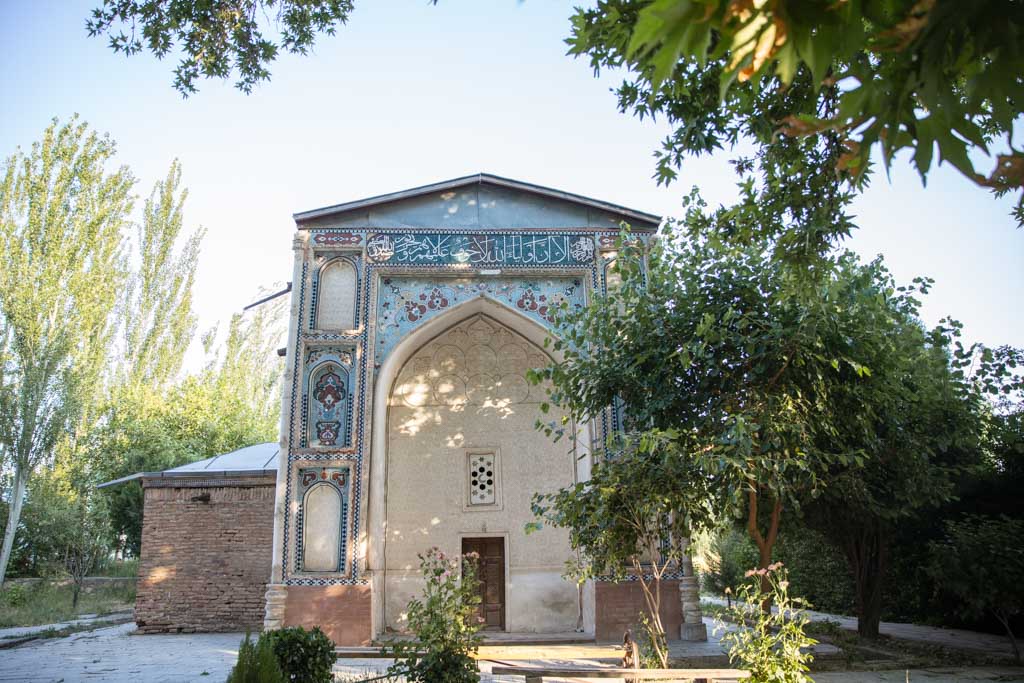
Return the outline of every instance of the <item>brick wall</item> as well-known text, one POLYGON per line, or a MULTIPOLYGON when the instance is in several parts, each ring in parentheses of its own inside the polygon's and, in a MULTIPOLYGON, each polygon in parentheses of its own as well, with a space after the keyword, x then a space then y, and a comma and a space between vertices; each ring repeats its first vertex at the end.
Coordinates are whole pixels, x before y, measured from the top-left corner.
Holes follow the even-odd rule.
POLYGON ((177 632, 261 631, 264 613, 264 593, 271 574, 274 499, 274 478, 260 477, 218 482, 190 481, 170 488, 165 481, 146 482, 141 554, 134 619, 142 633, 177 632))
MULTIPOLYGON (((638 614, 646 609, 642 589, 637 581, 628 581, 620 583, 596 582, 596 605, 595 636, 598 641, 622 642, 624 632, 636 625, 638 614)), ((679 640, 682 615, 679 591, 679 583, 676 579, 662 581, 660 608, 662 623, 669 640, 679 640)), ((634 640, 637 635, 634 628, 634 640)))

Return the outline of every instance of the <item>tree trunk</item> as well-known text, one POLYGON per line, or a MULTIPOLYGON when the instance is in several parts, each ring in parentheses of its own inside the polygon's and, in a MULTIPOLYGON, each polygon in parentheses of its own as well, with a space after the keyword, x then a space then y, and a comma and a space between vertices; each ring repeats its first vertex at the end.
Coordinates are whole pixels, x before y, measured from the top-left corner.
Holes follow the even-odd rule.
POLYGON ((644 579, 643 565, 634 557, 634 569, 637 573, 640 586, 645 599, 651 629, 655 632, 655 637, 650 637, 653 634, 647 633, 651 641, 651 646, 654 650, 662 668, 668 668, 668 653, 662 649, 662 645, 665 640, 665 633, 660 614, 661 580, 660 572, 652 566, 652 581, 654 585, 653 592, 644 579))
POLYGON ((72 606, 72 610, 75 611, 78 604, 83 580, 80 578, 75 578, 73 582, 72 606))
POLYGON ((12 495, 9 502, 8 517, 2 547, 0 551, 0 586, 2 586, 10 559, 14 540, 20 519, 25 491, 27 487, 28 471, 20 462, 16 462, 14 482, 12 489, 12 495))
POLYGON ((1022 663, 1021 654, 1017 641, 1010 624, 1010 615, 1004 612, 997 610, 993 610, 993 614, 1002 625, 1006 631, 1010 641, 1014 656, 1015 663, 1019 665, 1022 663))
POLYGON ((845 546, 847 558, 855 580, 858 623, 858 633, 861 637, 873 640, 878 639, 884 579, 888 563, 888 534, 881 523, 870 523, 850 540, 845 546))
MULTIPOLYGON (((772 551, 778 535, 782 507, 781 500, 774 498, 772 509, 769 529, 767 535, 762 535, 758 525, 758 492, 754 488, 748 492, 748 533, 757 545, 759 552, 759 569, 765 569, 771 564, 772 551)), ((765 596, 761 604, 762 611, 767 613, 771 611, 772 601, 768 594, 771 589, 771 582, 766 574, 761 577, 760 585, 761 593, 765 596)))

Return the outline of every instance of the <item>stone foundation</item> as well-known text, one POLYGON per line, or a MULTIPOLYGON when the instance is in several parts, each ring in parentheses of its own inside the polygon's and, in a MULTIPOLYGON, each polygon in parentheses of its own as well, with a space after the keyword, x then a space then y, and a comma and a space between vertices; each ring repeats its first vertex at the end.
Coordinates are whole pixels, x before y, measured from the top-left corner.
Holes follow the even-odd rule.
POLYGON ((275 480, 271 477, 252 477, 219 482, 215 480, 149 480, 145 482, 142 546, 135 611, 135 619, 140 633, 260 631, 264 620, 265 592, 272 565, 272 545, 275 480))
POLYGON ((293 586, 287 586, 284 610, 284 626, 302 626, 308 629, 317 626, 339 646, 351 646, 370 645, 372 638, 371 613, 371 588, 367 585, 293 586))

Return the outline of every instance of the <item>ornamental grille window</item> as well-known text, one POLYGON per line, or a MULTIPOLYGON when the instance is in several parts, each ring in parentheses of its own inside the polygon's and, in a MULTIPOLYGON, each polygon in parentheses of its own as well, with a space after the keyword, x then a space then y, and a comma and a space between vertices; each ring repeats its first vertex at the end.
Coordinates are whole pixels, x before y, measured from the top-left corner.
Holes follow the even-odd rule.
POLYGON ((469 506, 495 505, 497 501, 497 475, 495 454, 492 452, 468 453, 469 506))

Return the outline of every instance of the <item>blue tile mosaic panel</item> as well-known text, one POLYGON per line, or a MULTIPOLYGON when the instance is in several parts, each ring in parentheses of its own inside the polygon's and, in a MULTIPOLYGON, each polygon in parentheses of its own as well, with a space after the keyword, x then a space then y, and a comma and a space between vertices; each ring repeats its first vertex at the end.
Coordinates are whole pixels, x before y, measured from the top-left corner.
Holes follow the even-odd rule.
POLYGON ((435 275, 408 277, 403 276, 383 277, 379 286, 375 326, 375 361, 381 364, 403 337, 421 324, 458 304, 477 297, 485 296, 504 304, 548 328, 552 327, 557 309, 563 305, 580 310, 585 304, 585 289, 582 277, 525 277, 484 279, 450 278, 435 275))
POLYGON ((351 444, 351 408, 353 397, 351 374, 353 363, 352 348, 333 347, 313 347, 307 351, 303 389, 303 402, 305 406, 303 430, 301 437, 303 446, 340 448, 351 444))
POLYGON ((380 233, 370 236, 366 242, 366 255, 373 263, 393 265, 442 265, 463 264, 473 266, 587 266, 593 263, 596 250, 594 237, 587 235, 552 233, 482 233, 476 234, 418 233, 380 233))

